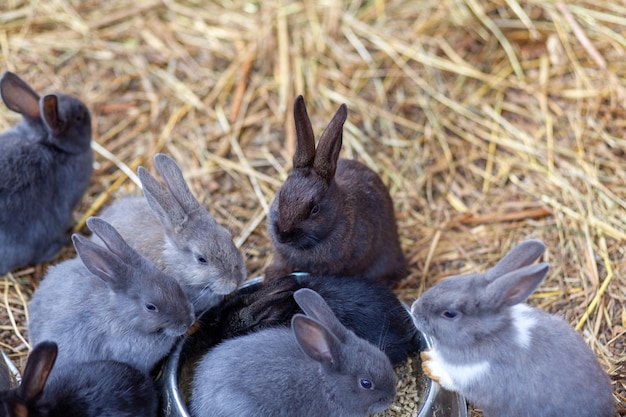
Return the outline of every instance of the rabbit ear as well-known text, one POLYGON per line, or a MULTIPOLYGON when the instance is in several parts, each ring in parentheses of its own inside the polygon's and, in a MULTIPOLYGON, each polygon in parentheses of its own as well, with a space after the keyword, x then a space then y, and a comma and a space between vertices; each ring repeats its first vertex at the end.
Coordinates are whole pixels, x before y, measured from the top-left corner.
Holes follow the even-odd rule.
POLYGON ((487 286, 482 298, 485 305, 495 307, 512 306, 523 302, 531 295, 547 274, 550 266, 546 263, 539 263, 541 264, 527 266, 511 272, 497 278, 487 286))
POLYGON ((545 246, 540 240, 526 240, 513 248, 493 267, 486 271, 485 275, 488 280, 491 281, 505 274, 519 269, 525 266, 530 265, 538 259, 545 250, 545 246))
POLYGON ((296 147, 293 159, 293 167, 297 168, 312 167, 315 156, 315 137, 302 95, 301 95, 296 98, 294 105, 294 119, 296 131, 296 147))
POLYGON ((14 73, 6 71, 0 81, 0 94, 7 107, 13 111, 35 120, 40 119, 39 96, 33 89, 14 73))
POLYGON ((336 365, 340 342, 324 325, 309 317, 297 313, 292 319, 292 329, 299 345, 305 354, 318 362, 331 366, 336 365))
POLYGON ((347 117, 347 106, 342 104, 327 127, 322 134, 319 141, 315 156, 314 164, 314 168, 320 177, 329 182, 333 179, 336 169, 342 144, 343 126, 347 117))
POLYGON ((41 112, 44 121, 49 130, 55 134, 59 134, 63 130, 64 126, 62 121, 59 116, 58 105, 58 97, 52 94, 44 96, 41 102, 41 112))
POLYGON ((190 213, 200 208, 200 204, 190 190, 179 167, 173 159, 163 154, 157 154, 154 158, 154 162, 156 167, 166 184, 170 192, 186 213, 190 213))
POLYGON ((83 263, 88 270, 101 279, 111 288, 116 291, 125 289, 128 285, 127 277, 132 265, 135 265, 142 260, 139 255, 131 248, 117 231, 108 222, 96 217, 90 217, 87 221, 88 227, 105 243, 106 249, 77 234, 72 235, 72 239, 77 252, 83 263))
POLYGON ((41 397, 47 380, 56 359, 58 350, 56 342, 45 341, 38 344, 33 350, 28 358, 21 384, 18 389, 18 393, 21 399, 27 403, 31 403, 35 402, 41 397))
POLYGON ((342 342, 346 340, 347 330, 336 317, 334 313, 323 298, 316 292, 308 288, 303 288, 296 291, 293 296, 300 308, 309 316, 315 319, 324 325, 333 332, 335 336, 339 338, 342 342))
POLYGON ((167 229, 180 229, 188 219, 187 213, 166 187, 157 180, 143 167, 139 167, 138 174, 143 187, 144 195, 149 206, 161 223, 167 229))
POLYGON ((128 274, 128 267, 115 255, 106 249, 96 244, 77 234, 73 234, 72 239, 78 255, 86 268, 92 273, 104 281, 112 290, 117 291, 123 290, 127 287, 123 278, 128 274))
POLYGON ((89 229, 99 237, 104 243, 109 251, 110 251, 122 260, 125 264, 131 264, 137 260, 140 256, 124 239, 116 229, 108 222, 98 217, 89 217, 86 222, 89 229))

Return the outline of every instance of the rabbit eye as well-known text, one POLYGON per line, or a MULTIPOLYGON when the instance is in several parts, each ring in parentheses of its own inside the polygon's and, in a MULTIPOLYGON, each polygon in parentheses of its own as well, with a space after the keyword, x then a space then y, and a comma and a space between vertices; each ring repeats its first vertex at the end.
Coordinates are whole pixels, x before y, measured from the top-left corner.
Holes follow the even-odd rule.
POLYGON ((454 311, 447 310, 441 313, 442 317, 446 318, 447 319, 453 319, 457 317, 458 315, 458 313, 454 311))
POLYGON ((198 255, 197 260, 200 264, 207 264, 207 260, 203 257, 198 255))
POLYGON ((145 306, 148 311, 158 311, 158 309, 154 304, 150 303, 146 303, 145 306))
POLYGON ((311 215, 315 215, 320 212, 320 208, 319 204, 314 204, 311 210, 311 215))
POLYGON ((370 390, 373 388, 373 384, 370 380, 366 379, 361 379, 360 382, 361 387, 365 389, 370 390))
POLYGON ((84 112, 81 111, 77 113, 74 118, 75 122, 82 122, 84 118, 84 112))

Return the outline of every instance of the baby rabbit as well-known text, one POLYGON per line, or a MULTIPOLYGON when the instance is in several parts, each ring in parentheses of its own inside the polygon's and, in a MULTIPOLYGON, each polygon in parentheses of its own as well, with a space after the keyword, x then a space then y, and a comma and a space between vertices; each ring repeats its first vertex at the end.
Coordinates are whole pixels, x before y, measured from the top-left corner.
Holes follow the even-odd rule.
POLYGON ((432 339, 432 349, 422 352, 422 365, 425 373, 449 390, 458 392, 482 410, 486 417, 519 416, 536 417, 608 417, 614 414, 611 383, 591 350, 577 333, 563 320, 523 303, 536 288, 549 271, 546 263, 531 265, 542 253, 545 247, 539 240, 528 240, 515 247, 499 262, 485 273, 451 277, 442 281, 425 292, 411 307, 416 326, 432 339))
POLYGON ((335 277, 323 275, 299 274, 286 276, 263 284, 254 292, 240 291, 200 318, 199 322, 207 336, 203 338, 205 342, 215 341, 238 336, 269 327, 290 326, 292 316, 300 311, 292 295, 300 288, 310 288, 322 296, 340 322, 358 336, 377 346, 387 355, 394 366, 404 361, 408 356, 417 352, 420 346, 420 337, 409 312, 392 291, 383 284, 357 276, 335 277))
POLYGON ((35 344, 48 340, 59 344, 58 366, 69 362, 103 360, 114 360, 127 363, 146 373, 169 352, 174 343, 195 322, 192 306, 178 283, 132 249, 111 225, 100 219, 91 217, 86 224, 104 243, 106 247, 102 247, 76 234, 72 236, 79 258, 68 260, 51 268, 35 292, 28 307, 30 316, 28 331, 31 342, 35 344))
POLYGON ((100 361, 69 364, 58 371, 55 377, 47 378, 53 368, 57 353, 57 345, 53 342, 42 342, 35 347, 28 358, 21 385, 13 390, 0 392, 0 415, 10 417, 157 417, 157 394, 151 379, 129 365, 113 361, 100 361))
POLYGON ((226 341, 209 351, 198 364, 193 382, 190 406, 191 415, 195 417, 256 416, 356 417, 382 411, 389 407, 395 395, 396 378, 390 362, 382 352, 341 325, 321 296, 309 289, 300 289, 293 295, 307 316, 298 314, 293 317, 291 328, 271 328, 226 341))
POLYGON ((138 171, 145 197, 127 197, 117 201, 101 213, 102 218, 112 224, 133 248, 152 261, 163 271, 176 278, 191 301, 197 314, 213 306, 223 299, 224 295, 232 293, 246 277, 246 268, 241 254, 233 242, 231 233, 219 224, 195 198, 185 182, 182 172, 173 160, 164 154, 157 154, 154 158, 154 163, 165 182, 165 186, 161 184, 141 166, 138 171))
POLYGON ((20 123, 0 135, 0 275, 23 266, 50 260, 58 253, 63 245, 69 243, 73 210, 85 192, 92 174, 91 127, 90 114, 85 105, 75 97, 62 94, 49 94, 42 98, 14 73, 5 72, 0 81, 0 94, 7 108, 24 116, 20 123))
POLYGON ((342 104, 320 138, 317 150, 315 146, 315 138, 302 96, 295 100, 294 113, 297 143, 293 161, 293 169, 277 193, 271 205, 267 226, 274 250, 273 262, 265 269, 265 280, 272 280, 296 271, 346 276, 355 275, 379 281, 389 286, 406 276, 406 263, 399 241, 392 200, 386 187, 378 175, 361 163, 354 160, 339 159, 342 142, 343 125, 347 116, 347 107, 342 104))

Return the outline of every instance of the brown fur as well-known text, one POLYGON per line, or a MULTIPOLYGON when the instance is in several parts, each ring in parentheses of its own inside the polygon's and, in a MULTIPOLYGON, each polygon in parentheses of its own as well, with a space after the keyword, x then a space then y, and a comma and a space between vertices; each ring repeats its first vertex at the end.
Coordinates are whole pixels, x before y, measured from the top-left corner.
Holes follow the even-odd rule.
POLYGON ((294 116, 296 124, 297 145, 293 160, 294 168, 274 198, 268 220, 268 229, 274 248, 274 259, 265 272, 265 280, 271 280, 296 271, 334 275, 353 276, 357 275, 379 281, 389 286, 403 278, 406 272, 406 262, 400 246, 392 201, 387 188, 376 173, 358 161, 338 158, 341 149, 343 125, 347 116, 346 105, 341 106, 320 138, 318 146, 315 150, 314 136, 303 99, 299 95, 294 106, 294 116))

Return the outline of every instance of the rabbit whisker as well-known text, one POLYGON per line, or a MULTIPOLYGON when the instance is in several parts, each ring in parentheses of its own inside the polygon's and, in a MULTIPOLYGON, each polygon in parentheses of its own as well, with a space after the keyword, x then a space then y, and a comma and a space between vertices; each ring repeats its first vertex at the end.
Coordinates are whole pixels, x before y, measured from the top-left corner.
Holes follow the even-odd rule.
MULTIPOLYGON (((212 291, 210 282, 209 284, 205 285, 191 301, 192 305, 196 305, 207 293, 212 291)), ((193 287, 193 285, 192 285, 188 285, 186 286, 193 287)))
POLYGON ((387 335, 388 332, 390 327, 389 322, 387 318, 387 315, 385 315, 384 324, 384 326, 381 332, 378 342, 378 348, 384 352, 385 342, 387 335))

